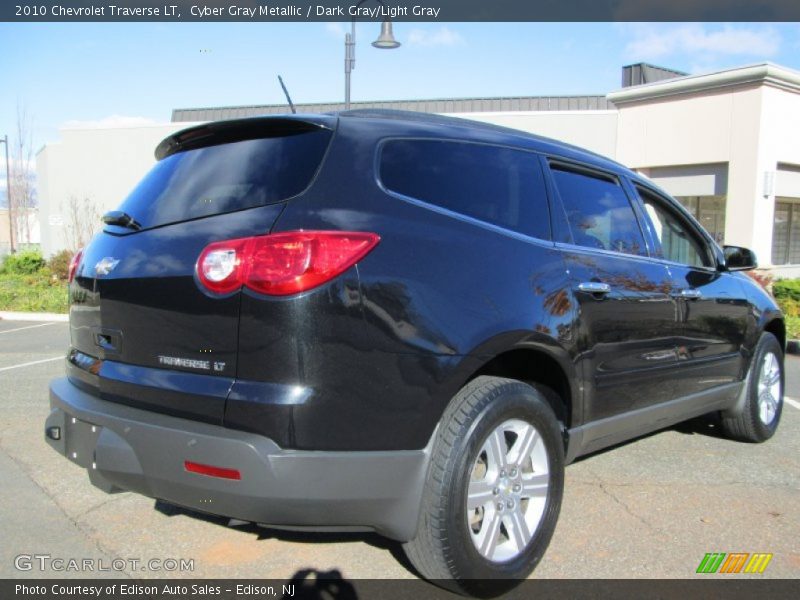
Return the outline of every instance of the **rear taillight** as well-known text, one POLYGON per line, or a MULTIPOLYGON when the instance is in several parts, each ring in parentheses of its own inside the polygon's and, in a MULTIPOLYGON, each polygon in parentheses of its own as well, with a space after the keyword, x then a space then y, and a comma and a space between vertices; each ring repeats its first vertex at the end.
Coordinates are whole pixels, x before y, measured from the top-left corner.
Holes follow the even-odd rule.
POLYGON ((281 296, 303 292, 323 284, 339 275, 360 260, 374 248, 380 240, 378 234, 363 232, 319 231, 295 231, 212 243, 203 250, 197 262, 196 273, 202 285, 212 293, 223 294, 234 292, 243 286, 263 294, 281 296))
POLYGON ((72 257, 69 264, 68 271, 68 282, 71 283, 74 279, 81 260, 82 259, 83 249, 79 249, 72 257))

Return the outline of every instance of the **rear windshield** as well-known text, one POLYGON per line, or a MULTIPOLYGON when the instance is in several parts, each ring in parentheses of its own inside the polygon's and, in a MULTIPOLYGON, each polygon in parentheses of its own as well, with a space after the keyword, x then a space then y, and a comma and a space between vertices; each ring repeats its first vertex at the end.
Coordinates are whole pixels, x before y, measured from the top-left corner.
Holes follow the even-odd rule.
POLYGON ((320 164, 331 136, 329 130, 312 130, 289 135, 233 142, 175 153, 159 161, 123 202, 119 209, 129 215, 144 228, 152 227, 279 202, 302 192, 309 184, 320 164))

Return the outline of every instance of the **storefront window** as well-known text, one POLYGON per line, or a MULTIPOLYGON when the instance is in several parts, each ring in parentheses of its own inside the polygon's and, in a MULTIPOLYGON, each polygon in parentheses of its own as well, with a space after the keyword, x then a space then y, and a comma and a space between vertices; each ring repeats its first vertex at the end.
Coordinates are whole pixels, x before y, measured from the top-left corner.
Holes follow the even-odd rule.
POLYGON ((776 198, 774 216, 772 250, 772 264, 800 264, 800 203, 792 202, 776 198))

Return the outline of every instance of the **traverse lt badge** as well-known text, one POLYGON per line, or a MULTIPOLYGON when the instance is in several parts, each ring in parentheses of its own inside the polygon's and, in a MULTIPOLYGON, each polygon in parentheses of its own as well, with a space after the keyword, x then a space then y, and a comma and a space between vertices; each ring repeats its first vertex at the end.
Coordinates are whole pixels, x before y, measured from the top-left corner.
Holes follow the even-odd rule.
POLYGON ((95 271, 96 275, 101 276, 107 275, 117 266, 120 261, 112 257, 105 257, 97 262, 95 266, 95 271))

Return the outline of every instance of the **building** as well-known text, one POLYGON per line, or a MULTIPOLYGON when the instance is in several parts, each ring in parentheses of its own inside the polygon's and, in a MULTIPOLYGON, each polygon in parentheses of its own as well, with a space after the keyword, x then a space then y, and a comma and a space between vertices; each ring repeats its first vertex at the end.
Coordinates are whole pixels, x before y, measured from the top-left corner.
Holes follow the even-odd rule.
MULTIPOLYGON (((536 97, 420 100, 353 104, 353 108, 392 108, 449 114, 498 124, 563 140, 602 153, 647 175, 686 205, 719 242, 753 248, 762 266, 777 276, 800 276, 800 143, 800 72, 768 63, 691 76, 645 64, 623 67, 623 87, 604 96, 536 97)), ((123 129, 63 130, 60 143, 46 145, 37 156, 43 249, 47 255, 67 245, 71 198, 89 198, 103 210, 114 208, 154 161, 153 150, 160 139, 176 130, 201 121, 288 112, 285 105, 183 109, 173 111, 171 124, 123 129)), ((298 112, 324 112, 343 108, 336 104, 298 105, 298 112)))
MULTIPOLYGON (((22 218, 16 218, 16 227, 13 233, 14 237, 14 251, 38 246, 41 240, 38 208, 27 210, 27 216, 22 218)), ((10 239, 12 233, 9 221, 9 214, 7 208, 0 208, 0 257, 3 257, 10 253, 11 246, 10 239)))

